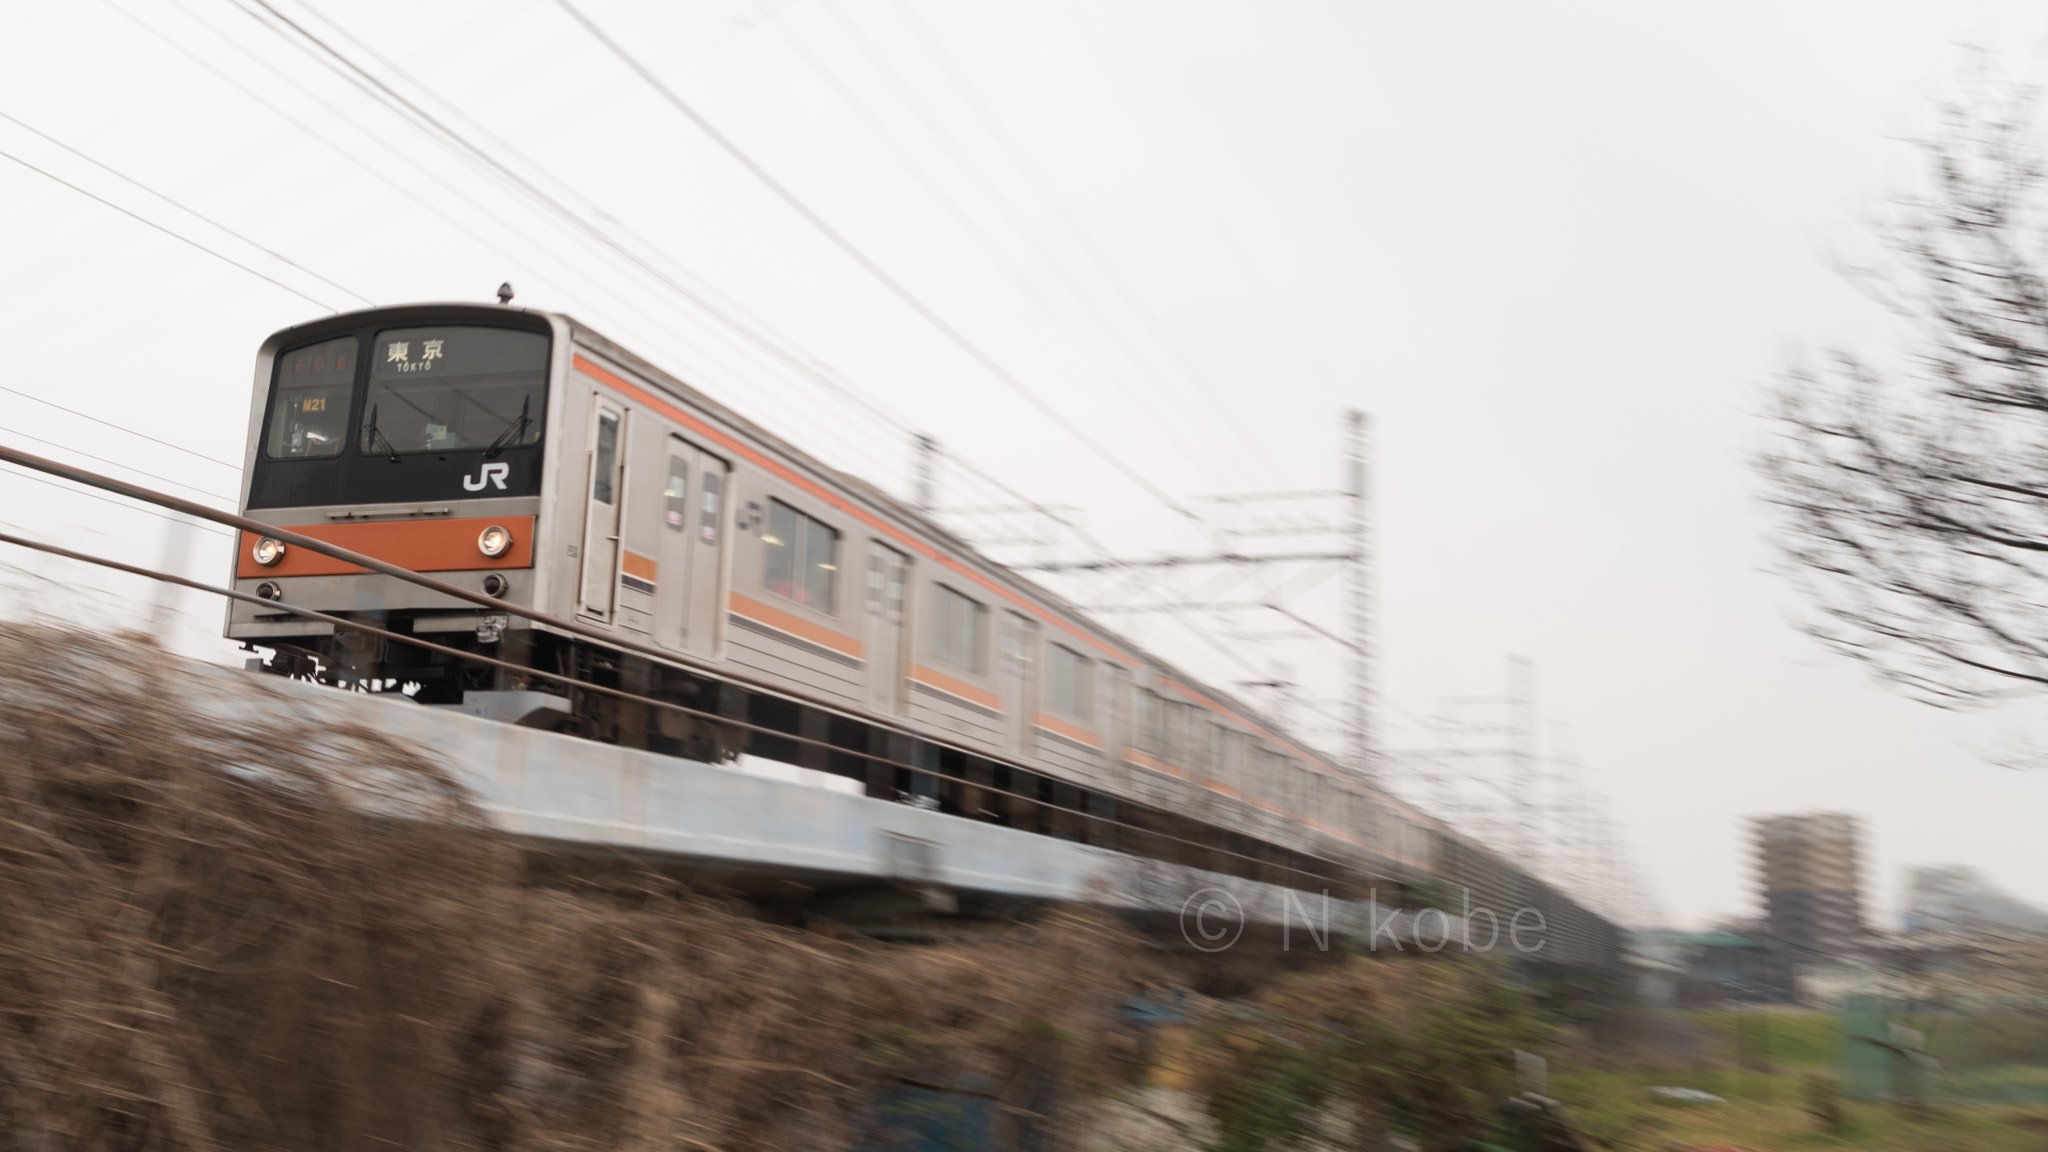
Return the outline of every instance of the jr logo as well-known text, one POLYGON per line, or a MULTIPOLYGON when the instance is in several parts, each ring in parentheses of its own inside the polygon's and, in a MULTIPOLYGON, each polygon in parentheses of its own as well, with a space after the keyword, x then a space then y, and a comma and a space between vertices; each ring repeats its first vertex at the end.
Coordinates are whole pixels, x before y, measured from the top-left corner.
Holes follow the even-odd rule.
POLYGON ((481 464, 478 476, 473 477, 464 475, 462 482, 465 490, 473 492, 482 491, 489 485, 494 485, 498 489, 502 490, 507 488, 506 480, 509 474, 509 464, 501 462, 481 464))

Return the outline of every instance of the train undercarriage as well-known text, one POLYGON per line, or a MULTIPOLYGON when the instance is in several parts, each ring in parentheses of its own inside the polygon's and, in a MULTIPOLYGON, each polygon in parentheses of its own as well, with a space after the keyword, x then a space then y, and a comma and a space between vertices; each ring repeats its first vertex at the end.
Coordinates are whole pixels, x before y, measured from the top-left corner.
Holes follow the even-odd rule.
POLYGON ((1178 813, 1130 801, 902 730, 595 643, 479 614, 475 630, 415 632, 413 613, 355 612, 345 616, 400 637, 412 636, 452 652, 345 627, 330 635, 262 643, 270 655, 250 663, 264 671, 350 690, 402 694, 423 705, 455 708, 504 721, 713 765, 753 756, 855 781, 864 795, 1187 867, 1350 899, 1372 890, 1382 902, 1411 903, 1427 886, 1354 868, 1178 813))

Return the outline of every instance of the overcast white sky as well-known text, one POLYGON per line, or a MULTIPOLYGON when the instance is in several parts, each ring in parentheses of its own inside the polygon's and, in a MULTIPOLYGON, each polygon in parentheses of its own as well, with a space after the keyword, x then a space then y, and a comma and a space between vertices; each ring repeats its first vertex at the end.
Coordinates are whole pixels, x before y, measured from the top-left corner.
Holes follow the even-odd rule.
MULTIPOLYGON (((1573 748, 1609 793, 1662 906, 1681 924, 1751 909, 1744 815, 1828 807, 1861 813, 1873 844, 1872 897, 1888 906, 1906 864, 1960 860, 2024 897, 2048 904, 2040 837, 2048 780, 1986 763, 2008 733, 2040 734, 2040 707, 1960 720, 1890 696, 1789 629, 1790 592, 1771 573, 1747 457, 1761 440, 1758 391, 1794 349, 1843 340, 1879 348, 1890 330, 1830 269, 1829 254, 1862 252, 1875 198, 1912 181, 1910 136, 1951 81, 1964 41, 1994 46, 2017 73, 2040 76, 2044 15, 2035 6, 1939 3, 1192 4, 771 0, 674 5, 582 0, 586 11, 816 211, 1121 460, 1173 495, 1334 484, 1339 411, 1361 405, 1377 418, 1387 743, 1417 748, 1442 697, 1498 691, 1507 652, 1536 659, 1548 742, 1573 748)), ((365 302, 484 298, 509 277, 522 303, 573 312, 831 462, 903 493, 910 461, 903 431, 772 359, 342 81, 251 16, 257 0, 0 1, 0 323, 9 354, 0 417, 8 443, 232 494, 242 450, 254 348, 274 328, 365 302), (42 132, 241 234, 230 236, 36 135, 42 132), (86 192, 215 249, 303 296, 149 228, 86 192), (117 432, 16 394, 36 396, 176 445, 117 432)), ((1128 556, 1202 545, 1200 535, 955 350, 609 56, 550 0, 270 3, 699 293, 735 304, 802 354, 1031 498, 1080 507, 1094 533, 1128 556)), ((0 521, 72 545, 155 563, 163 522, 0 474, 0 521)), ((1176 625, 1130 627, 1222 684, 1246 674, 1176 625)), ((93 589, 105 620, 146 592, 58 564, 29 570, 93 589)), ((183 644, 204 650, 218 608, 192 600, 183 644)), ((943 499, 979 503, 1001 495, 949 469, 943 499)), ((207 535, 191 570, 225 574, 226 541, 207 535)), ((66 602, 17 578, 24 605, 66 602)))

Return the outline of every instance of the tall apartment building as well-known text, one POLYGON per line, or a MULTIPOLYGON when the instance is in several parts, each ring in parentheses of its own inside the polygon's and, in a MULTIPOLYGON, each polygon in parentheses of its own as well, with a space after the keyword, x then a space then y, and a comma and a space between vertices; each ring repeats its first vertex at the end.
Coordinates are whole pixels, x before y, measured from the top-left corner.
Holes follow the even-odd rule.
POLYGON ((1855 949, 1864 936, 1860 896, 1861 863, 1857 819, 1843 812, 1759 817, 1752 821, 1767 933, 1787 964, 1797 966, 1840 956, 1855 949))

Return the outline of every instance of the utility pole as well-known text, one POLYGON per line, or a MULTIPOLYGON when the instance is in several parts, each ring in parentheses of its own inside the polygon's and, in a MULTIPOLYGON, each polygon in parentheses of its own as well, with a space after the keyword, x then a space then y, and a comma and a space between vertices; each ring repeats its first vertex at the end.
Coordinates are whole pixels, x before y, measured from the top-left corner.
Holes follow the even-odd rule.
POLYGON ((1360 409, 1347 412, 1343 467, 1348 552, 1346 596, 1348 643, 1347 730, 1352 771, 1365 781, 1379 784, 1380 772, 1374 717, 1373 681, 1375 652, 1372 631, 1372 575, 1370 464, 1370 418, 1360 409))
POLYGON ((917 434, 914 439, 914 478, 915 482, 914 507, 922 513, 930 514, 936 506, 936 478, 938 447, 937 441, 929 435, 917 434))

